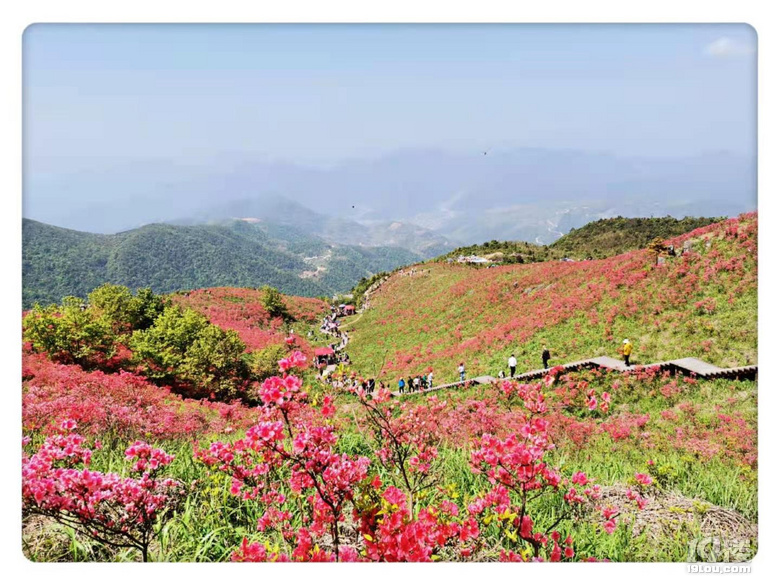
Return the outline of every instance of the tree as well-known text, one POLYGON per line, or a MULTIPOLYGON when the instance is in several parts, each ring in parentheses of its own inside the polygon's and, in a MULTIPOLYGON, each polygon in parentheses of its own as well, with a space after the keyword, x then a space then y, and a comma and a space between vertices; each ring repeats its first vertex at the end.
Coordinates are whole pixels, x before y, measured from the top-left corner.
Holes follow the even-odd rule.
POLYGON ((174 382, 190 346, 194 344, 202 330, 208 326, 207 318, 190 309, 182 309, 177 306, 167 306, 149 329, 135 331, 130 341, 130 346, 135 358, 143 367, 145 375, 151 379, 166 382, 174 382))
POLYGON ((105 284, 91 291, 88 296, 88 305, 92 313, 117 335, 131 332, 136 320, 135 316, 134 297, 128 288, 120 285, 105 284))
POLYGON ((135 297, 133 299, 133 312, 134 320, 133 325, 134 329, 145 329, 151 326, 157 318, 170 303, 160 295, 154 294, 151 288, 137 289, 135 297))
POLYGON ((133 330, 149 328, 165 306, 162 297, 153 293, 150 288, 138 289, 135 297, 126 286, 105 284, 91 291, 88 297, 90 309, 95 311, 116 334, 127 333, 133 330))
POLYGON ((243 357, 245 346, 235 331, 222 329, 209 323, 205 317, 190 309, 182 309, 177 306, 167 306, 149 329, 134 332, 130 344, 134 357, 141 365, 147 377, 165 383, 188 386, 194 395, 203 396, 213 394, 215 398, 242 396, 249 382, 248 368, 243 357))
POLYGON ((235 331, 222 329, 214 325, 209 325, 199 332, 195 340, 186 351, 179 370, 180 376, 194 386, 214 394, 221 399, 242 397, 248 382, 248 366, 242 358, 246 347, 235 331))
POLYGON ((280 292, 275 288, 268 286, 264 286, 261 290, 262 294, 261 299, 262 306, 269 312, 271 318, 279 317, 283 318, 287 316, 287 308, 280 292))
POLYGON ((37 305, 23 318, 23 339, 29 341, 35 351, 44 352, 53 360, 65 363, 75 363, 85 367, 90 367, 102 359, 113 355, 115 348, 115 339, 110 328, 103 321, 95 319, 92 313, 88 311, 84 300, 76 297, 65 297, 61 306, 55 305, 44 307, 37 305))
POLYGON ((289 350, 284 344, 271 344, 259 350, 252 352, 249 357, 249 365, 253 377, 258 380, 262 380, 278 374, 278 362, 288 354, 289 350))
POLYGON ((668 248, 661 237, 656 237, 648 244, 648 249, 654 254, 656 259, 656 263, 660 262, 659 258, 663 256, 668 255, 668 248))

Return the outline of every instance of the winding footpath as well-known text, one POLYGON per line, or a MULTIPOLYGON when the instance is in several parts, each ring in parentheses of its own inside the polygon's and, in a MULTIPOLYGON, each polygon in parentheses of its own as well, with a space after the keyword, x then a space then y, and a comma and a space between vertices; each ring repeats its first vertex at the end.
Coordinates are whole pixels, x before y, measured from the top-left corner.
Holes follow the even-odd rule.
MULTIPOLYGON (((756 380, 758 376, 758 364, 728 368, 722 368, 696 358, 690 357, 644 365, 638 365, 626 366, 623 361, 607 356, 599 356, 564 364, 545 369, 539 369, 517 374, 511 379, 522 381, 527 381, 542 378, 554 368, 562 368, 565 373, 585 369, 606 368, 610 370, 622 372, 652 368, 658 368, 662 370, 705 379, 714 379, 719 378, 756 380)), ((403 393, 396 391, 390 394, 396 397, 403 397, 427 393, 452 388, 465 387, 482 384, 492 384, 500 379, 493 376, 484 375, 462 381, 458 381, 416 391, 403 393)), ((338 346, 337 351, 343 350, 349 342, 349 335, 344 331, 337 335, 343 342, 338 346)), ((348 323, 344 322, 344 326, 351 325, 358 321, 362 316, 363 311, 359 309, 357 318, 348 323)), ((329 365, 323 372, 324 377, 336 369, 336 365, 329 365)))
MULTIPOLYGON (((758 375, 758 365, 752 365, 729 368, 721 368, 707 362, 691 357, 645 365, 626 366, 623 361, 607 356, 599 356, 556 366, 552 368, 534 370, 514 375, 513 380, 526 381, 542 378, 554 368, 561 368, 566 372, 603 367, 608 369, 622 372, 657 367, 663 370, 709 379, 719 378, 756 380, 758 375)), ((403 397, 432 392, 444 389, 483 384, 491 384, 500 379, 492 376, 484 375, 463 381, 459 381, 413 392, 401 393, 396 391, 391 394, 397 397, 403 397)))

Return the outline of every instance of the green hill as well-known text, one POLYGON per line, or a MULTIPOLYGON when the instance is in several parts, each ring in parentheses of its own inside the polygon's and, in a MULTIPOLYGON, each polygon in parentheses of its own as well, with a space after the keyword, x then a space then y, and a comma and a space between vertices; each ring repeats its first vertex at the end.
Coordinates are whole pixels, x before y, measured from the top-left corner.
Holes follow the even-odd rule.
POLYGON ((677 219, 669 216, 658 218, 628 218, 618 217, 591 222, 580 228, 574 229, 554 242, 550 247, 556 254, 580 258, 604 258, 632 250, 646 247, 654 238, 659 237, 665 240, 723 220, 726 218, 705 217, 677 219))
POLYGON ((23 219, 23 307, 28 308, 34 304, 58 302, 66 295, 82 296, 106 281, 134 288, 151 287, 158 292, 221 286, 253 287, 268 284, 286 293, 303 296, 329 295, 349 290, 358 280, 371 274, 420 260, 416 254, 400 248, 333 245, 285 226, 237 221, 216 225, 185 226, 154 224, 112 235, 79 232, 23 219))
POLYGON ((657 237, 667 239, 722 220, 725 218, 706 217, 677 219, 668 216, 660 218, 631 218, 617 217, 591 222, 580 228, 574 229, 551 244, 546 246, 522 241, 492 241, 458 248, 436 259, 441 260, 463 256, 475 255, 487 258, 496 264, 505 264, 556 260, 569 257, 577 259, 593 258, 598 259, 645 247, 652 240, 657 237))

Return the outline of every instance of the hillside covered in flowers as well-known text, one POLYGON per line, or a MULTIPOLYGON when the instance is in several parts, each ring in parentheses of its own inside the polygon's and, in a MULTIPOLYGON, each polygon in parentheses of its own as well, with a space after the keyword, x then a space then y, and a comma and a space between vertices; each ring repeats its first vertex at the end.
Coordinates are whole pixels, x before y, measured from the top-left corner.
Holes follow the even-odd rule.
POLYGON ((615 355, 623 337, 633 340, 637 365, 691 355, 722 366, 756 364, 757 217, 751 214, 695 230, 665 243, 679 251, 673 257, 642 249, 603 260, 479 268, 434 262, 397 271, 367 295, 363 312, 337 317, 351 359, 324 369, 314 367, 315 350, 335 341, 325 328, 335 310, 320 300, 284 296, 272 289, 216 288, 162 296, 105 284, 83 299, 65 298, 61 304, 35 308, 23 314, 22 383, 22 550, 33 561, 427 562, 432 561, 528 562, 673 561, 712 560, 714 537, 734 560, 749 560, 757 549, 757 385, 753 379, 705 379, 641 365, 626 371, 605 368, 568 372, 555 365, 595 355, 615 355), (517 356, 519 371, 538 368, 542 345, 550 347, 553 367, 529 382, 507 379, 407 396, 392 396, 396 379, 433 370, 439 383, 456 379, 458 362, 466 363, 470 377, 504 368, 511 352, 517 356))
POLYGON ((540 368, 543 345, 550 349, 553 365, 599 355, 617 356, 623 338, 632 340, 636 361, 647 364, 691 355, 724 367, 757 363, 757 217, 753 213, 698 229, 666 241, 677 250, 676 256, 660 258, 650 250, 636 250, 602 260, 507 265, 487 268, 441 262, 428 263, 394 273, 372 296, 370 309, 346 327, 351 330, 350 355, 358 370, 388 380, 433 369, 439 382, 455 381, 458 363, 464 361, 471 375, 498 374, 512 353, 516 355, 519 371, 540 368), (687 241, 691 251, 682 252, 687 241))

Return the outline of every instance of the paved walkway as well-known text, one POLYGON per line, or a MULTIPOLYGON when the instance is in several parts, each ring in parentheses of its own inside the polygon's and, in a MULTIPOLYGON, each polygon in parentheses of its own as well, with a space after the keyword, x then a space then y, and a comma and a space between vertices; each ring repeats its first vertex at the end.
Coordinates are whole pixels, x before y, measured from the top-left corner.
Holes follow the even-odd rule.
MULTIPOLYGON (((556 366, 567 372, 600 367, 622 372, 655 367, 677 373, 709 379, 718 378, 741 379, 757 379, 758 371, 758 365, 753 365, 730 368, 722 368, 695 358, 691 357, 645 365, 634 365, 626 367, 623 361, 607 356, 599 356, 556 366)), ((396 391, 391 394, 397 397, 408 396, 468 385, 489 384, 499 379, 492 376, 485 375, 470 379, 463 382, 458 381, 415 392, 400 393, 396 391)), ((554 368, 548 368, 529 371, 515 375, 513 379, 523 381, 542 378, 554 368)))

